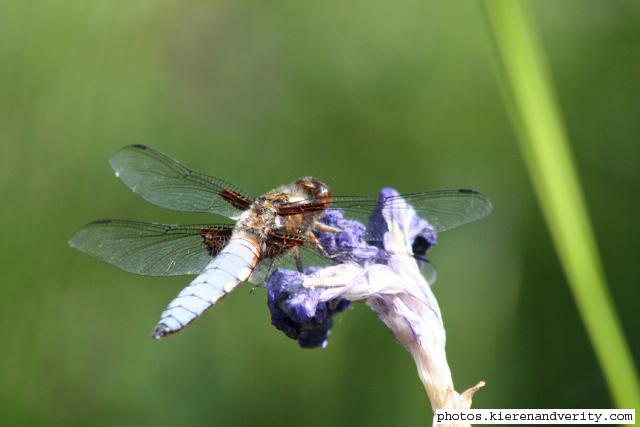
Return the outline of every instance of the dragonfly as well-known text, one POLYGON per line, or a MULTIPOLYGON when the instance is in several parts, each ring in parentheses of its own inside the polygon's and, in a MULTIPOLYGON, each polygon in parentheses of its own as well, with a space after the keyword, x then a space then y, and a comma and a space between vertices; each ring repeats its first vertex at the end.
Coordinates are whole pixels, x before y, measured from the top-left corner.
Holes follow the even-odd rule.
MULTIPOLYGON (((440 233, 487 216, 493 208, 489 199, 478 191, 465 189, 429 191, 386 197, 334 196, 329 186, 318 179, 305 177, 256 197, 236 185, 195 171, 155 149, 142 145, 132 145, 123 148, 111 158, 110 163, 116 174, 129 188, 152 204, 173 210, 210 213, 233 220, 234 224, 222 223, 179 225, 113 219, 94 221, 81 228, 69 241, 70 246, 99 260, 135 274, 157 276, 198 275, 168 304, 151 336, 159 339, 180 331, 242 283, 248 281, 260 283, 273 266, 291 262, 301 272, 304 264, 316 265, 332 261, 316 237, 319 232, 337 233, 341 230, 322 223, 322 217, 332 210, 339 209, 346 215, 365 223, 373 211, 383 206, 407 206, 407 202, 440 233)), ((382 241, 382 235, 368 234, 367 241, 382 241)))

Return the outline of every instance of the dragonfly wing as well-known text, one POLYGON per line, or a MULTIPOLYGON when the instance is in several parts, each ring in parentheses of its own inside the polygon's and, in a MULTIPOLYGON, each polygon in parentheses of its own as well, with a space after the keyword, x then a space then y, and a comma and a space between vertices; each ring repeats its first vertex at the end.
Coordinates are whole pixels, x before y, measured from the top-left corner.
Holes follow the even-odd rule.
MULTIPOLYGON (((440 233, 486 217, 492 211, 492 205, 489 199, 481 193, 474 190, 457 189, 455 190, 444 190, 406 194, 388 197, 381 199, 365 197, 335 197, 330 207, 325 210, 328 214, 331 210, 338 209, 343 211, 346 217, 357 220, 366 225, 369 221, 371 215, 382 208, 399 209, 415 209, 419 216, 425 219, 440 233)), ((370 230, 366 236, 367 240, 382 240, 384 233, 374 234, 370 230)), ((301 206, 302 202, 296 202, 301 206)))
POLYGON ((394 207, 399 206, 405 201, 416 210, 419 216, 424 218, 439 232, 450 230, 481 219, 489 215, 493 209, 492 204, 488 197, 476 190, 462 189, 446 190, 418 193, 387 197, 383 202, 384 206, 394 207))
POLYGON ((432 262, 427 260, 425 261, 420 261, 419 259, 418 264, 420 269, 428 284, 432 286, 436 282, 437 278, 437 272, 436 268, 432 262))
MULTIPOLYGON (((305 270, 310 267, 320 267, 320 268, 336 264, 336 260, 328 257, 320 253, 308 240, 304 245, 299 246, 300 259, 303 270, 305 270)), ((275 260, 274 264, 276 268, 284 268, 293 270, 297 270, 298 264, 294 250, 290 250, 282 256, 275 260)))
MULTIPOLYGON (((250 282, 256 285, 260 285, 264 284, 271 273, 277 269, 286 269, 296 271, 298 270, 298 264, 293 248, 276 257, 262 260, 254 271, 249 279, 250 282)), ((336 264, 335 261, 320 254, 313 248, 307 245, 299 247, 301 259, 301 265, 304 271, 310 267, 318 267, 320 268, 336 264)))
POLYGON ((302 235, 294 235, 288 234, 284 231, 273 230, 267 242, 267 248, 261 261, 251 276, 250 281, 255 284, 259 284, 264 283, 269 274, 276 269, 280 268, 292 270, 306 269, 310 267, 322 267, 335 264, 335 260, 322 255, 306 237, 302 235))
POLYGON ((162 207, 181 211, 206 212, 231 217, 236 216, 239 212, 248 208, 253 199, 247 192, 232 184, 194 171, 175 160, 154 149, 141 145, 131 145, 122 149, 111 158, 110 163, 116 174, 125 184, 148 201, 162 207))
POLYGON ((198 274, 207 264, 229 241, 233 227, 225 225, 170 225, 119 220, 104 220, 90 223, 78 231, 69 242, 70 246, 102 261, 116 266, 126 271, 141 275, 166 276, 198 274))

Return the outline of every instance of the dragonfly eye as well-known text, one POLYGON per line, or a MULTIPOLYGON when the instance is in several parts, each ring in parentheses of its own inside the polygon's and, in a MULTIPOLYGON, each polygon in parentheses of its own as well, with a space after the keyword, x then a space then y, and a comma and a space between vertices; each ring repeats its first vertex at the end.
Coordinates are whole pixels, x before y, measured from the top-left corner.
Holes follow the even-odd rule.
POLYGON ((322 200, 333 197, 330 189, 326 184, 321 181, 311 178, 303 178, 296 181, 296 184, 301 187, 304 191, 312 197, 322 200))
POLYGON ((324 183, 320 181, 314 180, 315 192, 315 196, 320 199, 331 198, 332 194, 330 188, 324 183))

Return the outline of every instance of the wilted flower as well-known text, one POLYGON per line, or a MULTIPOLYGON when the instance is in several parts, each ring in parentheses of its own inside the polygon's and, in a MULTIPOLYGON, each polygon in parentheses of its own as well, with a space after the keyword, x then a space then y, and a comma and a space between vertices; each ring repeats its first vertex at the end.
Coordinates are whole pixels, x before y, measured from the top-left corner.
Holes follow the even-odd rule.
MULTIPOLYGON (((334 315, 347 307, 350 301, 362 301, 371 308, 393 333, 397 341, 412 354, 433 408, 470 407, 472 394, 484 383, 479 384, 461 395, 455 392, 445 353, 446 336, 438 303, 419 267, 425 264, 427 251, 437 244, 436 230, 409 205, 401 199, 401 203, 381 204, 372 214, 367 225, 345 218, 341 210, 329 210, 323 219, 326 224, 339 228, 340 233, 320 233, 319 239, 325 250, 340 263, 329 267, 309 269, 303 273, 287 270, 277 270, 267 279, 267 284, 272 323, 289 337, 297 340, 304 347, 326 346, 334 315), (383 237, 373 244, 367 241, 368 236, 383 237)), ((395 190, 387 188, 381 191, 381 201, 390 196, 399 196, 395 190)))
MULTIPOLYGON (((350 302, 346 299, 338 298, 328 301, 321 301, 322 289, 309 289, 302 286, 306 275, 296 271, 280 269, 274 272, 268 280, 268 305, 271 312, 272 323, 289 337, 298 341, 301 347, 309 348, 321 346, 325 348, 332 323, 332 316, 350 306, 350 302)), ((311 275, 316 269, 310 269, 305 272, 311 275)))

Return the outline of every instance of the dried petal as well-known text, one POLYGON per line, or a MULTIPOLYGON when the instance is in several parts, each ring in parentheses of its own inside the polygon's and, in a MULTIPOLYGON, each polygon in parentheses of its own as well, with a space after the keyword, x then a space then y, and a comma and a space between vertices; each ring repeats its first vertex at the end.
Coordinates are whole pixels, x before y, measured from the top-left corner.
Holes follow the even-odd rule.
POLYGON ((335 256, 335 260, 339 263, 351 261, 361 264, 373 262, 383 262, 387 259, 387 254, 379 248, 368 244, 365 240, 366 227, 358 221, 348 219, 344 217, 344 211, 341 209, 332 209, 327 211, 323 218, 323 223, 341 230, 339 233, 325 232, 319 232, 318 237, 321 244, 328 254, 335 256))
POLYGON ((326 347, 329 333, 333 324, 332 317, 339 312, 347 308, 350 304, 348 300, 339 297, 331 300, 321 300, 322 289, 309 289, 302 286, 305 274, 290 270, 278 269, 267 279, 268 299, 268 305, 271 312, 272 325, 283 332, 290 338, 297 340, 301 347, 326 347))

